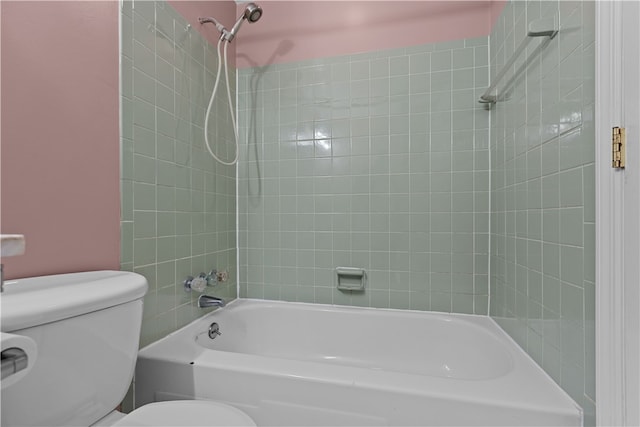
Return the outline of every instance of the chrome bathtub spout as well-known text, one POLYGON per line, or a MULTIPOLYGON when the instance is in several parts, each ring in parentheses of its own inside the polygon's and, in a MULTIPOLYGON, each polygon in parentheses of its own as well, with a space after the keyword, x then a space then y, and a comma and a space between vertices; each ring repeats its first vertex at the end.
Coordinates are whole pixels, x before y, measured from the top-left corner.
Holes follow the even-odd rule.
POLYGON ((220 307, 224 307, 226 305, 225 301, 221 298, 216 297, 203 294, 199 296, 198 301, 198 308, 220 307))

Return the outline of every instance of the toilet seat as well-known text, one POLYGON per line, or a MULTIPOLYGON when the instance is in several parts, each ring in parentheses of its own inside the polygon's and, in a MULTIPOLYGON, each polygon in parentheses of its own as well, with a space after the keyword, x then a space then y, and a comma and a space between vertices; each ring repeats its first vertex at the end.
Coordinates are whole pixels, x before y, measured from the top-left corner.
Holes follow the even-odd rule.
POLYGON ((180 401, 173 401, 159 402, 147 404, 133 411, 118 421, 114 426, 232 426, 256 426, 255 422, 245 413, 229 405, 211 401, 182 400, 180 401))

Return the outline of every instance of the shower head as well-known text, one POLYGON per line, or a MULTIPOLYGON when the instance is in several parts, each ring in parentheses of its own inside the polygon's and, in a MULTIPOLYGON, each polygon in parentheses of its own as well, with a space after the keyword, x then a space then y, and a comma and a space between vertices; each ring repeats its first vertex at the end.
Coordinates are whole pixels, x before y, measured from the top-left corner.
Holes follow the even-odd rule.
POLYGON ((244 18, 248 20, 249 22, 253 23, 258 21, 262 15, 262 8, 254 3, 249 3, 246 7, 244 12, 243 14, 244 18))
POLYGON ((248 3, 242 15, 238 19, 233 28, 229 32, 224 35, 227 41, 231 42, 235 36, 243 22, 245 19, 251 23, 257 22, 262 16, 263 12, 261 7, 254 3, 248 3))

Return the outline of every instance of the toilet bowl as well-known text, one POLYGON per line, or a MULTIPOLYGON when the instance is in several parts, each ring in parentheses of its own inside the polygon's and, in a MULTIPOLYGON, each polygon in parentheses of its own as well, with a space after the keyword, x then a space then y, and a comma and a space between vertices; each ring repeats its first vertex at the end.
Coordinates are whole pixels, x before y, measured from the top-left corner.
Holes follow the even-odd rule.
POLYGON ((219 402, 207 401, 172 401, 147 404, 126 415, 114 411, 124 397, 132 380, 137 355, 142 316, 143 299, 148 287, 145 277, 134 273, 115 271, 98 271, 29 278, 6 282, 1 298, 0 325, 2 333, 25 337, 25 342, 34 342, 36 355, 27 360, 28 371, 21 371, 21 376, 2 389, 0 425, 12 426, 252 426, 256 425, 248 415, 233 407, 219 402))

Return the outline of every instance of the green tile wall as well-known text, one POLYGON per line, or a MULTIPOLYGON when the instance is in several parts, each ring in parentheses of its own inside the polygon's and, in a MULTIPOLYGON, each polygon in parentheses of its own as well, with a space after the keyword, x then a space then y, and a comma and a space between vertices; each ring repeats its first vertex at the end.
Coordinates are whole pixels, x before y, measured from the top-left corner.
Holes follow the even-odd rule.
MULTIPOLYGON (((530 60, 508 99, 497 104, 491 114, 491 289, 490 314, 569 395, 584 408, 585 425, 595 425, 595 344, 594 329, 595 307, 595 264, 594 89, 594 34, 595 28, 594 1, 511 1, 506 6, 490 37, 491 74, 498 72, 527 32, 527 23, 538 18, 557 15, 560 25, 560 33, 539 55, 530 60)), ((534 39, 523 59, 540 43, 534 39)))
MULTIPOLYGON (((235 298, 237 286, 236 261, 236 169, 215 163, 204 147, 204 114, 215 79, 216 61, 215 50, 194 30, 188 27, 186 20, 164 1, 123 1, 121 23, 121 184, 122 199, 121 220, 121 268, 143 274, 149 282, 149 291, 145 297, 141 342, 143 346, 160 338, 204 314, 206 310, 197 308, 195 302, 198 295, 184 292, 182 282, 186 276, 210 271, 213 267, 230 271, 230 281, 208 289, 207 293, 229 299, 235 298)), ((225 96, 219 96, 209 123, 211 135, 220 156, 226 158, 233 154, 233 136, 225 96)), ((235 93, 235 70, 230 69, 231 84, 235 93)))
POLYGON ((476 101, 488 82, 488 38, 484 37, 421 46, 239 70, 239 114, 243 149, 238 177, 240 276, 240 293, 242 297, 390 308, 488 314, 489 194, 490 190, 489 115, 476 101), (340 266, 366 268, 369 280, 364 293, 345 293, 335 288, 334 268, 340 266))

